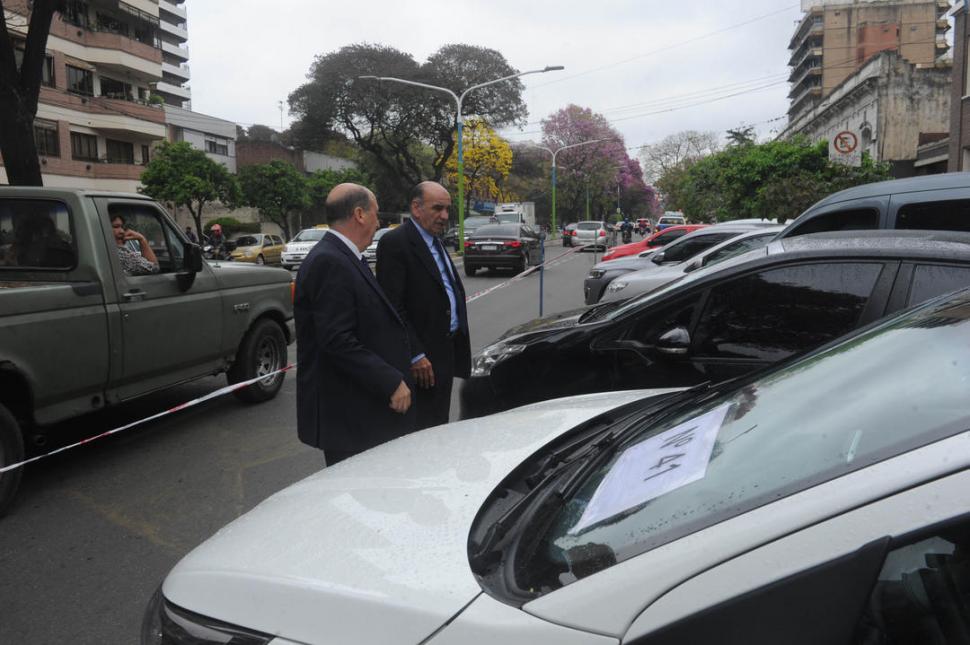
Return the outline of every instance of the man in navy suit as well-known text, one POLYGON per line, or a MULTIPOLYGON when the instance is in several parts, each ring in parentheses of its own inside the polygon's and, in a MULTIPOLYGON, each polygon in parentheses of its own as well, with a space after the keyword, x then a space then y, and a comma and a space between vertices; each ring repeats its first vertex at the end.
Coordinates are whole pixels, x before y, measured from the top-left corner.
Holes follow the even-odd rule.
POLYGON ((328 194, 325 208, 330 230, 303 260, 297 278, 294 309, 298 346, 297 401, 298 437, 305 443, 323 449, 328 466, 413 430, 411 352, 406 326, 382 290, 362 255, 379 226, 377 201, 369 189, 353 184, 340 184, 328 194))
POLYGON ((411 352, 411 372, 416 382, 415 403, 418 429, 448 423, 453 377, 468 378, 471 364, 470 340, 464 288, 457 271, 440 239, 447 230, 451 200, 448 190, 436 182, 426 181, 413 188, 410 201, 411 219, 382 237, 377 249, 377 279, 408 328, 411 352))

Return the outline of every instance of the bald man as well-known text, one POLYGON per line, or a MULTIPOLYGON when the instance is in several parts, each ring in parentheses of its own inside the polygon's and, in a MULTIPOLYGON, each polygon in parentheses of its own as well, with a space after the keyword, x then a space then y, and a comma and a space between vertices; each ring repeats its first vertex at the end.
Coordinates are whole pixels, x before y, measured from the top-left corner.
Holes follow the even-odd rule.
POLYGON ((305 443, 322 449, 328 466, 413 430, 411 351, 406 326, 382 290, 361 253, 370 244, 379 225, 377 200, 369 190, 355 184, 340 184, 330 192, 324 205, 330 230, 303 260, 297 277, 294 308, 298 344, 297 401, 298 437, 305 443))
POLYGON ((416 384, 415 399, 417 427, 422 428, 448 423, 453 377, 468 378, 471 364, 470 339, 463 283, 440 239, 448 229, 451 198, 447 190, 436 182, 427 181, 417 185, 412 192, 410 202, 411 219, 383 236, 377 250, 377 278, 408 328, 411 351, 411 372, 416 384))

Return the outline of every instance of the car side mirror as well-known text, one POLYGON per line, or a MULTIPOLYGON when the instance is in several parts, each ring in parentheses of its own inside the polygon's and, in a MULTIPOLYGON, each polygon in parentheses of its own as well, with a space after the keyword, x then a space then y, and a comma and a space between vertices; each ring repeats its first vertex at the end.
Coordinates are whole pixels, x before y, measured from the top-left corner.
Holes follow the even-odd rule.
POLYGON ((655 351, 662 354, 674 356, 682 356, 687 354, 691 343, 691 339, 688 331, 685 327, 679 326, 671 329, 664 333, 659 337, 654 345, 655 351))
POLYGON ((175 274, 179 286, 183 291, 187 291, 191 287, 194 282, 196 274, 203 270, 203 256, 201 247, 197 244, 191 243, 185 243, 183 254, 183 266, 182 270, 175 274))
POLYGON ((658 251, 652 256, 651 261, 658 265, 662 264, 665 260, 665 251, 658 251))

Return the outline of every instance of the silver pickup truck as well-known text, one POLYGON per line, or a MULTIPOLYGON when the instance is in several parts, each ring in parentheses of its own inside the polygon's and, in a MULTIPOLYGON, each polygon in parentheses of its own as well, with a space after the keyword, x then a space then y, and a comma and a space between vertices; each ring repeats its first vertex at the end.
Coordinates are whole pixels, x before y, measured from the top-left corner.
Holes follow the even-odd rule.
MULTIPOLYGON (((26 446, 32 451, 41 450, 48 439, 46 429, 54 423, 114 405, 197 378, 224 372, 232 384, 264 375, 268 377, 236 392, 244 401, 257 402, 273 398, 282 385, 284 373, 270 375, 286 365, 288 344, 292 342, 292 277, 286 270, 226 263, 207 264, 198 246, 189 242, 159 204, 140 195, 72 190, 4 187, 0 189, 0 466, 22 461, 26 446)), ((0 516, 10 506, 17 488, 22 468, 0 475, 0 516)))

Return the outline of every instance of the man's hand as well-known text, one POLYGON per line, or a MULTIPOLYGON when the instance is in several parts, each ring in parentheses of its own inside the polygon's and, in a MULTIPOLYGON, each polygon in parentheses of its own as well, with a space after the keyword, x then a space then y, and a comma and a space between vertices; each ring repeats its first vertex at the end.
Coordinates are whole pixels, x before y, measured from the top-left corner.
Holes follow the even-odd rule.
POLYGON ((411 365, 411 372, 418 386, 424 389, 429 389, 435 386, 434 372, 431 362, 425 357, 423 357, 411 365))
POLYGON ((389 407, 396 412, 400 414, 403 414, 407 412, 411 405, 411 392, 404 381, 402 380, 398 387, 392 395, 390 401, 389 407))

